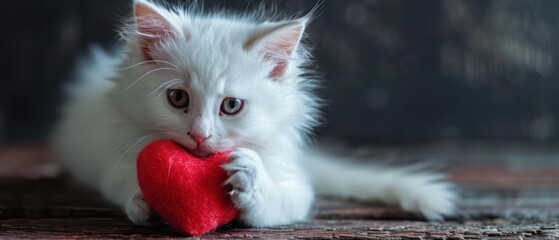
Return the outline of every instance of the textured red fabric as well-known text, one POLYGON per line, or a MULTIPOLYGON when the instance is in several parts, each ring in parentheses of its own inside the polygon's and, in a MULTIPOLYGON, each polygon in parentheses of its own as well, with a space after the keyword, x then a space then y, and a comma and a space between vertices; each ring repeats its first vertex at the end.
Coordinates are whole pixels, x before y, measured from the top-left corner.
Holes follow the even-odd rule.
POLYGON ((227 223, 236 218, 238 213, 232 204, 227 193, 228 189, 223 184, 227 178, 226 172, 220 166, 228 160, 228 153, 219 153, 206 158, 198 158, 191 155, 175 142, 167 140, 160 140, 147 145, 139 154, 137 164, 138 181, 145 199, 175 230, 193 236, 199 236, 213 230, 219 226, 227 223))

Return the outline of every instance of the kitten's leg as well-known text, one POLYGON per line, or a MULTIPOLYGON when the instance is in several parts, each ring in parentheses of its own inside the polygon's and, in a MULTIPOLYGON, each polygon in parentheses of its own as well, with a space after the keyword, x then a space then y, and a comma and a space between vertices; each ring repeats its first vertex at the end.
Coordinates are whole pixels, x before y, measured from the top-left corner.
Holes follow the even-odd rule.
POLYGON ((137 181, 135 157, 137 151, 130 151, 131 153, 121 159, 115 161, 119 163, 113 167, 110 166, 105 172, 102 191, 105 196, 114 203, 123 207, 125 213, 132 222, 139 225, 152 225, 162 223, 162 220, 151 206, 144 199, 137 181))
POLYGON ((222 166, 227 172, 230 178, 225 182, 232 186, 231 198, 235 206, 241 210, 241 220, 250 225, 258 227, 292 223, 298 221, 304 220, 308 215, 312 204, 314 195, 311 186, 300 177, 295 175, 287 181, 277 181, 273 179, 263 164, 259 155, 250 149, 240 148, 230 155, 231 162, 222 166))
POLYGON ((141 192, 136 193, 131 195, 129 199, 124 206, 124 210, 128 218, 134 223, 140 225, 152 225, 159 224, 163 223, 163 220, 155 211, 145 200, 141 192))

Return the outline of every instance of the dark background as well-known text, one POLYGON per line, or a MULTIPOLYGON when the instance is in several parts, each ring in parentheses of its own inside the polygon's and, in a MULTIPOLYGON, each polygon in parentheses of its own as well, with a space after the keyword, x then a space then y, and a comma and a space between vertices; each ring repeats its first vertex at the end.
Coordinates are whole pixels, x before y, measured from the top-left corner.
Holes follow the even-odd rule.
MULTIPOLYGON (((322 3, 321 14, 309 27, 310 42, 318 61, 317 68, 323 73, 325 86, 320 93, 329 103, 325 110, 326 124, 318 130, 321 136, 358 143, 398 144, 456 140, 518 140, 526 142, 554 142, 558 140, 559 86, 557 70, 559 53, 559 1, 551 0, 528 1, 524 0, 385 0, 347 0, 343 1, 327 0, 322 3)), ((58 116, 57 109, 62 99, 62 84, 67 82, 76 58, 92 43, 100 43, 107 46, 117 41, 116 30, 120 21, 130 13, 131 3, 127 0, 14 0, 0 2, 1 35, 0 108, 0 143, 42 142, 58 116)), ((259 1, 233 0, 204 1, 208 7, 219 6, 238 11, 257 6, 259 1)), ((280 10, 289 13, 311 10, 317 1, 274 1, 280 10)))

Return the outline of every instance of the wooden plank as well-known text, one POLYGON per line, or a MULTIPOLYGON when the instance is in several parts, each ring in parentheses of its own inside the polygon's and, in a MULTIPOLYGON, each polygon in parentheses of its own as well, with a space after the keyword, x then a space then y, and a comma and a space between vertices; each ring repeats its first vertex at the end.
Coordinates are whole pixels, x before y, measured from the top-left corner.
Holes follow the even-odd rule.
MULTIPOLYGON (((467 165, 461 164, 450 168, 451 178, 457 182, 460 193, 459 215, 444 222, 428 222, 394 208, 378 205, 321 198, 316 205, 313 218, 307 222, 271 228, 253 229, 234 223, 202 238, 315 238, 392 239, 479 239, 490 237, 499 239, 538 238, 559 238, 559 183, 556 168, 513 168, 501 163, 496 165, 476 163, 467 165)), ((9 153, 0 151, 0 169, 7 165, 30 168, 17 174, 0 174, 0 238, 179 238, 184 237, 175 233, 167 226, 145 227, 134 225, 128 221, 121 210, 103 200, 100 195, 71 180, 68 176, 60 175, 53 177, 41 168, 55 163, 48 153, 37 150, 25 151, 25 148, 10 148, 9 153), (29 176, 40 177, 40 180, 30 180, 29 176), (18 159, 23 159, 21 163, 17 163, 18 159)))
MULTIPOLYGON (((462 189, 464 199, 460 206, 461 215, 446 222, 427 222, 393 208, 331 199, 322 199, 317 203, 315 218, 308 222, 272 228, 248 229, 237 224, 205 236, 211 238, 282 237, 322 238, 339 237, 366 238, 386 238, 405 239, 458 236, 464 238, 478 238, 489 236, 509 237, 514 236, 559 236, 559 195, 559 188, 482 189, 471 187, 462 189)), ((165 226, 153 227, 142 227, 131 224, 125 217, 121 210, 107 203, 96 193, 70 181, 66 176, 54 179, 37 181, 21 180, 0 181, 0 186, 3 190, 0 194, 0 237, 29 238, 39 237, 60 238, 108 238, 181 237, 165 226)))

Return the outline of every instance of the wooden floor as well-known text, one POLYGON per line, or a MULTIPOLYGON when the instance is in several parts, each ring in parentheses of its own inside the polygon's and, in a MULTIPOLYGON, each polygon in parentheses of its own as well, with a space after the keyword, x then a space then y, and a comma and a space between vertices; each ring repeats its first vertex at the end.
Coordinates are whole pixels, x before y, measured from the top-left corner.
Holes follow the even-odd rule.
MULTIPOLYGON (((509 239, 538 238, 559 239, 559 165, 557 161, 549 160, 539 162, 541 158, 552 157, 553 154, 542 156, 542 150, 532 151, 506 147, 501 160, 481 161, 480 156, 499 157, 479 148, 472 149, 477 154, 453 153, 438 147, 432 148, 428 151, 440 161, 447 161, 447 170, 460 192, 459 215, 444 222, 427 222, 393 208, 327 199, 321 199, 316 205, 315 217, 308 222, 271 228, 252 229, 232 224, 207 235, 202 238, 339 238, 384 239, 482 239, 486 238, 509 239), (530 154, 543 157, 530 161, 515 162, 506 156, 523 156, 528 158, 530 154)), ((107 203, 97 194, 72 181, 62 173, 46 149, 35 146, 0 148, 0 239, 7 238, 177 238, 184 237, 176 234, 169 227, 142 227, 131 224, 119 209, 107 203)), ((408 152, 413 155, 425 154, 425 148, 408 152)))

